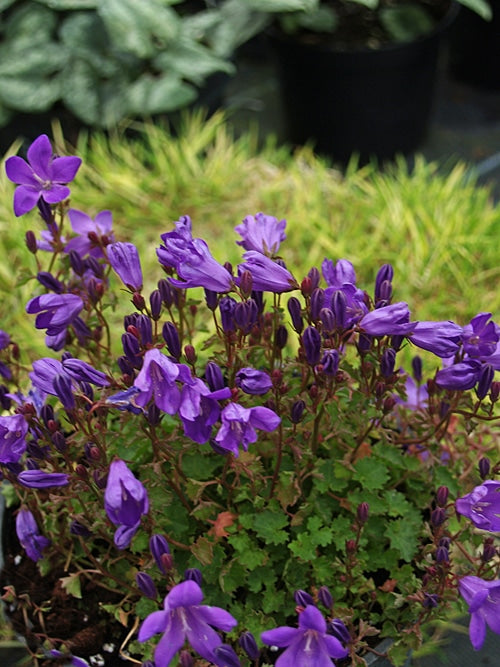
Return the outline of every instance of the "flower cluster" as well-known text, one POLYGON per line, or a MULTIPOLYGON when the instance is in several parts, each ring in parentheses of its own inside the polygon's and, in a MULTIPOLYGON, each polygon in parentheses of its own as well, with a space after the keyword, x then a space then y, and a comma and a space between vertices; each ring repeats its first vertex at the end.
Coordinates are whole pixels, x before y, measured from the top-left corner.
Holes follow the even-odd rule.
MULTIPOLYGON (((75 595, 90 582, 112 597, 105 610, 121 620, 124 645, 135 660, 158 667, 195 664, 195 656, 219 667, 261 663, 273 652, 277 667, 327 667, 348 658, 354 663, 381 638, 392 637, 391 658, 400 665, 409 648, 417 648, 436 619, 445 619, 451 610, 469 610, 471 645, 481 649, 488 627, 500 634, 499 557, 493 534, 500 531, 500 492, 496 406, 500 393, 500 328, 489 313, 480 313, 464 326, 451 321, 422 321, 413 317, 408 304, 393 299, 393 268, 384 264, 376 274, 373 290, 362 289, 351 261, 327 259, 298 280, 279 256, 287 222, 263 213, 247 216, 236 228, 244 253, 237 267, 217 262, 204 239, 193 237, 191 218, 183 216, 160 238, 156 252, 158 276, 153 290, 147 287, 136 246, 116 239, 109 210, 92 217, 68 206, 69 187, 81 162, 77 157, 53 157, 48 137, 41 136, 28 148, 28 162, 16 156, 6 160, 7 175, 15 184, 14 213, 21 216, 37 206, 45 229, 25 235, 27 244, 37 261, 36 292, 26 305, 53 356, 30 359, 28 372, 10 333, 0 331, 0 467, 8 498, 15 497, 16 531, 21 548, 45 576, 71 568, 60 584, 75 595), (205 596, 218 606, 202 605, 205 596), (39 269, 48 257, 48 271, 39 269)), ((69 657, 74 643, 42 624, 44 643, 32 649, 36 656, 69 657)), ((32 624, 40 623, 41 606, 22 606, 32 624)), ((73 664, 84 664, 84 657, 72 656, 73 664)))

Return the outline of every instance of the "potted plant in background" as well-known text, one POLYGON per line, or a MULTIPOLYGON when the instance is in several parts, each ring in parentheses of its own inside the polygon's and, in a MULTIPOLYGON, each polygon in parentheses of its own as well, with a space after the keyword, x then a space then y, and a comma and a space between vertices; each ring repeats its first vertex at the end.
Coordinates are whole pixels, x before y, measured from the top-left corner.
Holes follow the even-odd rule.
POLYGON ((162 235, 157 246, 158 278, 145 277, 135 244, 117 239, 110 210, 91 217, 67 197, 82 160, 74 156, 53 156, 49 139, 43 135, 30 146, 26 161, 14 155, 6 161, 7 176, 15 183, 15 216, 40 214, 43 232, 27 231, 26 242, 34 257, 34 294, 25 307, 36 328, 45 332, 46 352, 26 354, 16 345, 15 332, 1 332, 0 466, 17 537, 6 556, 4 599, 38 662, 64 660, 80 666, 106 644, 112 659, 165 667, 170 664, 258 665, 364 664, 364 655, 376 653, 381 638, 391 638, 390 658, 396 666, 404 664, 409 649, 431 642, 434 624, 462 611, 471 613, 470 639, 479 651, 488 627, 500 633, 497 533, 499 529, 498 430, 500 327, 483 311, 462 327, 452 321, 419 321, 406 304, 396 300, 393 267, 382 265, 373 286, 364 291, 349 260, 327 260, 301 277, 286 267, 286 222, 262 213, 247 216, 234 230, 244 253, 237 269, 218 262, 184 215, 162 235))
MULTIPOLYGON (((290 141, 299 145, 312 140, 317 151, 345 163, 356 152, 363 162, 373 156, 383 159, 392 158, 397 153, 409 154, 419 147, 425 137, 430 121, 438 68, 438 61, 443 37, 458 12, 457 3, 447 0, 280 0, 270 2, 256 0, 229 0, 219 6, 229 21, 237 6, 250 23, 258 16, 267 15, 271 38, 277 57, 284 112, 290 141)), ((464 2, 485 19, 491 15, 488 3, 483 0, 464 2)))

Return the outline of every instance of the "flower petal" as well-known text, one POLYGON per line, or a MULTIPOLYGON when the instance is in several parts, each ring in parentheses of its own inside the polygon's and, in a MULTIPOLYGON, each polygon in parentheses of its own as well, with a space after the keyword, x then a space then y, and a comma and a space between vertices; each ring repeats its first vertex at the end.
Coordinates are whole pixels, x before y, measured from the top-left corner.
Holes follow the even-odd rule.
POLYGON ((138 637, 138 642, 143 642, 149 639, 155 634, 165 631, 168 621, 168 613, 162 610, 149 614, 143 622, 139 630, 138 637))
POLYGON ((81 158, 74 156, 66 156, 57 158, 52 161, 51 168, 51 181, 59 183, 69 183, 74 179, 79 168, 82 162, 81 158))
POLYGON ((51 175, 49 167, 53 154, 51 143, 47 135, 43 134, 38 137, 30 146, 27 151, 28 160, 34 171, 43 181, 51 180, 51 175))
POLYGON ((225 632, 228 632, 238 624, 238 621, 228 612, 222 608, 210 606, 200 606, 196 612, 198 617, 202 618, 206 623, 219 629, 225 632))
POLYGON ((172 588, 167 597, 165 603, 165 608, 171 610, 180 607, 188 607, 194 605, 199 605, 203 599, 203 593, 199 585, 194 580, 188 580, 178 584, 172 588))
POLYGON ((34 176, 32 168, 28 165, 24 159, 18 156, 12 156, 5 161, 5 169, 7 177, 13 182, 20 185, 27 185, 37 187, 40 185, 38 181, 34 176))
POLYGON ((70 194, 70 189, 66 186, 56 184, 52 184, 49 190, 41 190, 41 196, 48 204, 52 204, 60 202, 68 198, 70 194))
POLYGON ((33 209, 36 205, 40 197, 40 191, 30 186, 20 185, 22 186, 17 187, 14 193, 13 204, 14 212, 17 217, 23 215, 33 209))
POLYGON ((262 632, 261 635, 261 640, 266 644, 281 647, 289 646, 295 637, 302 635, 302 632, 296 628, 285 626, 281 626, 274 629, 262 632))

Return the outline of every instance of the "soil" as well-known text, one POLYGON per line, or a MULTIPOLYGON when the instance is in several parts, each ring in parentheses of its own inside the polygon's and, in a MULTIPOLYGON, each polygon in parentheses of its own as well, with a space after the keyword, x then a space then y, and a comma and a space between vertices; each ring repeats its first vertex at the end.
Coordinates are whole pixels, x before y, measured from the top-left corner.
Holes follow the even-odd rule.
MULTIPOLYGON (((4 592, 6 586, 15 589, 15 601, 6 598, 6 613, 16 634, 25 638, 30 651, 36 653, 47 638, 55 649, 63 645, 76 656, 86 659, 89 664, 98 667, 123 667, 134 664, 119 655, 120 648, 130 631, 101 608, 101 604, 112 604, 118 602, 123 596, 104 589, 87 580, 82 581, 82 599, 77 599, 70 595, 62 588, 59 579, 68 573, 61 571, 53 571, 48 576, 42 577, 35 563, 28 558, 16 540, 14 527, 6 524, 3 534, 8 537, 9 544, 5 550, 5 564, 0 576, 0 591, 4 592), (36 610, 44 608, 43 615, 36 610)), ((39 661, 40 667, 61 667, 61 660, 43 659, 39 661)))

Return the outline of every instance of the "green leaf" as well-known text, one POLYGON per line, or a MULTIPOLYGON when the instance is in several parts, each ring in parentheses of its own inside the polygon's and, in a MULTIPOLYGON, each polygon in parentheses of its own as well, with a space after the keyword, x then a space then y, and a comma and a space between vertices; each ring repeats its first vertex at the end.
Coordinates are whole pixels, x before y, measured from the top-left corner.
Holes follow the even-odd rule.
POLYGON ((264 540, 268 544, 276 544, 274 545, 284 544, 288 539, 288 533, 282 529, 288 526, 288 517, 282 512, 280 508, 277 508, 276 513, 270 510, 266 510, 261 513, 256 515, 254 521, 254 528, 258 536, 264 540))
POLYGON ((388 537, 391 543, 391 547, 398 552, 403 560, 409 563, 417 551, 418 541, 418 534, 419 522, 412 521, 410 517, 407 516, 391 521, 387 527, 384 534, 388 537))
POLYGON ((6 43, 17 49, 23 46, 31 46, 32 48, 36 45, 43 44, 50 42, 57 23, 57 18, 55 14, 47 8, 31 3, 23 4, 11 14, 5 24, 3 31, 5 35, 6 43))
POLYGON ((475 12, 484 19, 488 21, 492 19, 492 8, 490 3, 485 0, 459 0, 460 4, 464 5, 466 7, 475 12))
POLYGON ((60 580, 62 587, 71 595, 76 598, 81 599, 82 597, 81 590, 81 586, 80 582, 79 573, 73 573, 66 577, 62 577, 60 580))
POLYGON ((216 56, 205 46, 184 40, 182 43, 176 43, 173 47, 163 51, 153 60, 153 66, 162 71, 176 74, 181 78, 186 78, 199 86, 211 73, 222 71, 229 73, 234 72, 234 66, 226 59, 216 56))
POLYGON ((35 75, 40 79, 61 69, 67 60, 67 54, 64 47, 51 43, 38 45, 34 50, 33 45, 13 49, 11 45, 0 45, 0 77, 7 76, 11 78, 35 75))
POLYGON ((0 0, 0 11, 4 10, 11 6, 16 0, 0 0))
POLYGON ((409 3, 402 6, 394 7, 388 7, 380 11, 380 20, 384 27, 393 39, 399 42, 407 42, 412 41, 422 35, 429 34, 435 25, 435 21, 429 13, 421 6, 409 3))
POLYGON ((53 106, 56 100, 59 99, 61 90, 59 79, 41 80, 35 74, 31 76, 15 78, 6 76, 0 77, 0 102, 11 108, 27 112, 34 113, 45 111, 53 106))
POLYGON ((66 10, 76 10, 95 9, 98 5, 98 0, 35 0, 39 3, 48 7, 53 10, 59 11, 66 10))
POLYGON ((376 459, 372 456, 369 456, 359 460, 355 465, 355 472, 353 476, 353 479, 359 482, 363 488, 370 490, 382 489, 389 478, 389 473, 387 467, 383 462, 376 459))
POLYGON ((155 55, 161 48, 165 48, 177 38, 180 25, 180 19, 176 12, 168 7, 159 0, 115 0, 102 0, 99 4, 97 10, 105 25, 115 48, 132 53, 141 58, 149 58, 155 55))
POLYGON ((167 74, 156 77, 149 74, 144 74, 131 85, 127 92, 127 107, 133 114, 145 116, 173 110, 184 107, 195 100, 197 96, 197 90, 173 74, 167 74))

